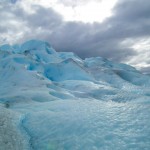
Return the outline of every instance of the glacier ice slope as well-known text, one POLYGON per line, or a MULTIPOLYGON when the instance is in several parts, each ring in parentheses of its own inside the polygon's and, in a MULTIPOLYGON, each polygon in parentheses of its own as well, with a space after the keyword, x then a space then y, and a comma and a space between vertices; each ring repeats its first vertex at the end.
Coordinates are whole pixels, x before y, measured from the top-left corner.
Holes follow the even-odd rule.
POLYGON ((39 150, 119 150, 150 150, 150 144, 150 77, 142 74, 133 67, 123 64, 119 64, 100 57, 90 58, 83 60, 74 54, 67 52, 56 52, 47 42, 36 40, 30 40, 21 45, 12 45, 7 44, 0 47, 0 136, 0 150, 26 150, 30 149, 39 150))

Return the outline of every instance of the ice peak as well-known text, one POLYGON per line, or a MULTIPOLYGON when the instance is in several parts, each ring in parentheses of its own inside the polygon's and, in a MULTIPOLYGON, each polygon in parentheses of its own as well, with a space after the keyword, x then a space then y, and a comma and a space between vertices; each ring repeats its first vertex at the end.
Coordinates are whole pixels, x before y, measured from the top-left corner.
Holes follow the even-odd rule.
POLYGON ((39 40, 32 39, 32 40, 27 41, 22 44, 18 45, 11 45, 7 44, 0 46, 0 50, 2 51, 6 51, 16 53, 23 53, 28 51, 37 50, 44 51, 44 50, 48 52, 46 53, 55 53, 55 51, 48 42, 39 40))
POLYGON ((24 42, 21 46, 21 50, 23 51, 30 50, 35 50, 42 49, 51 48, 51 45, 47 42, 39 40, 33 40, 35 39, 24 42))

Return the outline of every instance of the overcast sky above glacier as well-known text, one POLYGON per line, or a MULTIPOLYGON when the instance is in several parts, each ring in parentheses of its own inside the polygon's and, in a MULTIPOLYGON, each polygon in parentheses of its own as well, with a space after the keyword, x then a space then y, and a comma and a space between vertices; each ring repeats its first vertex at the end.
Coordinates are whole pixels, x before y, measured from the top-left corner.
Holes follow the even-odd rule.
POLYGON ((133 65, 138 68, 143 68, 144 71, 148 71, 150 67, 150 0, 17 0, 1 0, 0 3, 0 43, 20 43, 26 40, 35 39, 39 39, 48 41, 58 51, 73 51, 81 57, 101 56, 110 59, 120 62, 129 63, 127 64, 133 65))

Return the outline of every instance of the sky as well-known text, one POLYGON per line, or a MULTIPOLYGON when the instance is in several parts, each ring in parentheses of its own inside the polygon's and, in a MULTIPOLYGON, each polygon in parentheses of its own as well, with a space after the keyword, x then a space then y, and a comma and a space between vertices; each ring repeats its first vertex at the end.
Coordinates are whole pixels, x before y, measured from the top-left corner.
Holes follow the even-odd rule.
POLYGON ((75 53, 82 58, 100 56, 118 62, 126 63, 135 67, 145 73, 150 73, 150 0, 80 0, 0 0, 0 44, 11 43, 9 44, 22 43, 27 40, 36 39, 48 41, 57 51, 70 51, 75 53))

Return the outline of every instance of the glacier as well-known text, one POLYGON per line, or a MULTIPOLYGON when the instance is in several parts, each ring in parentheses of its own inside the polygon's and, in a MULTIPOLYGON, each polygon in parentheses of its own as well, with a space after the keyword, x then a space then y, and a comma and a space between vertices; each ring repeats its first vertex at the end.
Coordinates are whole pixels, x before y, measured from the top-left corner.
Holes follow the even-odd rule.
POLYGON ((101 57, 95 57, 82 59, 73 53, 69 52, 56 52, 48 42, 37 40, 31 40, 19 45, 11 45, 7 44, 0 46, 0 150, 149 150, 150 148, 150 76, 145 75, 128 65, 114 62, 101 57))

